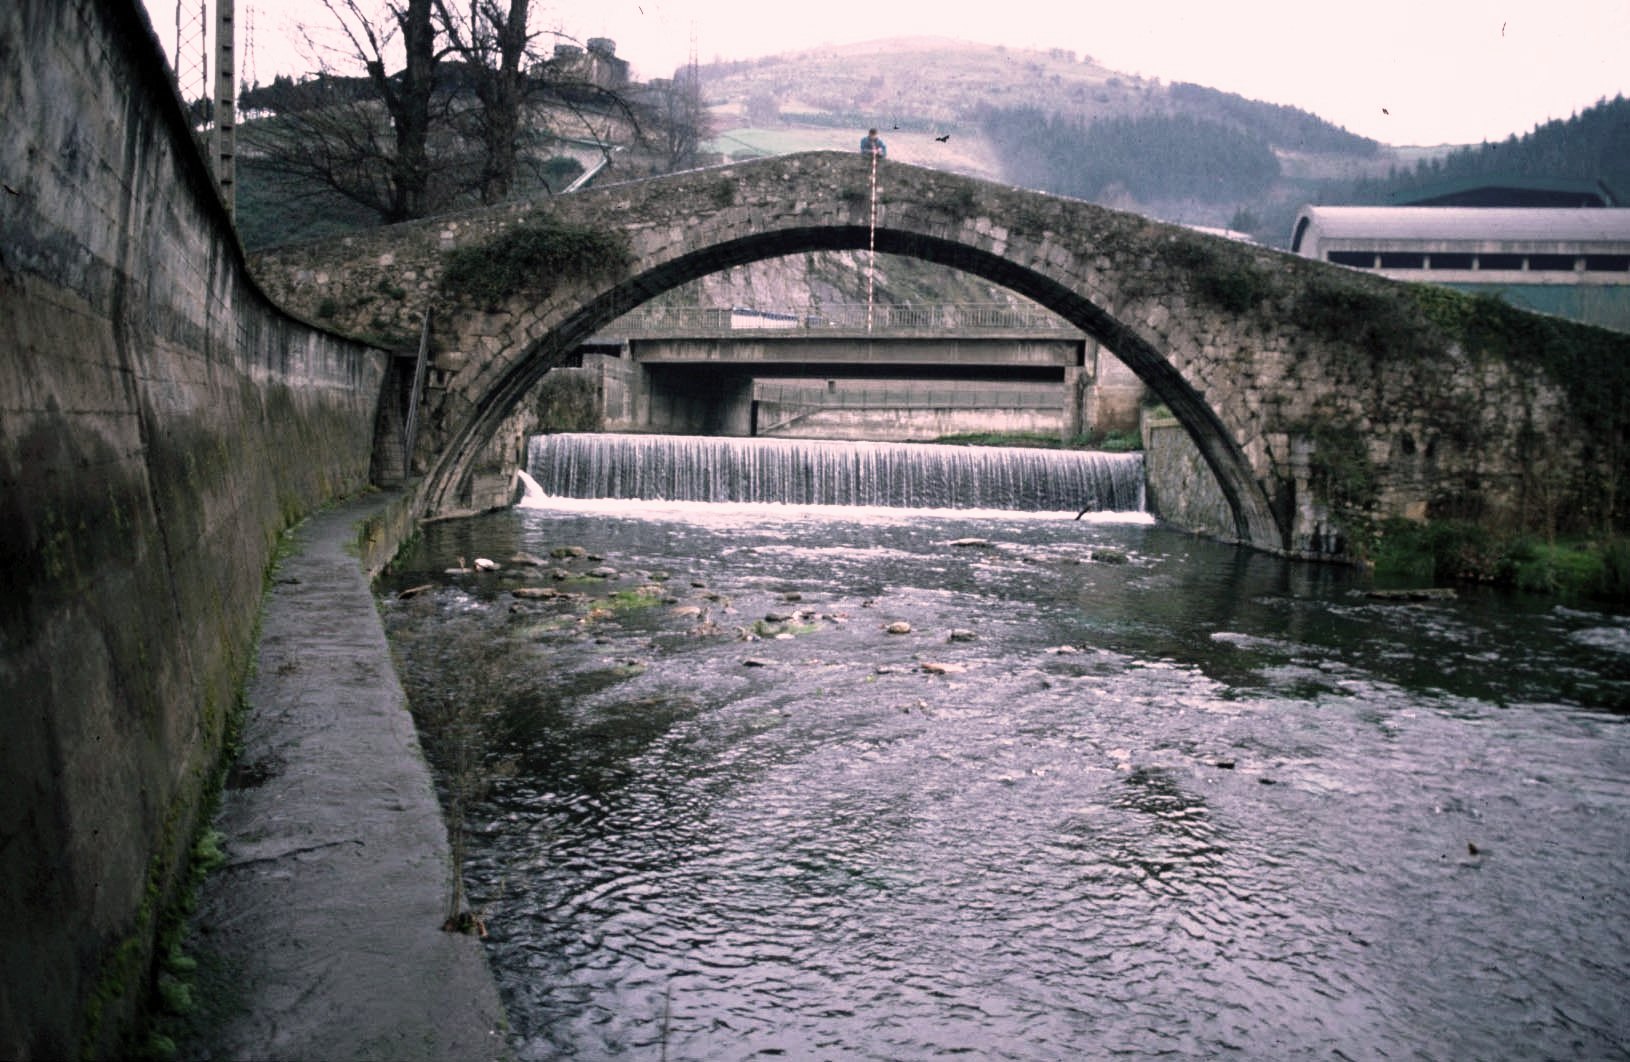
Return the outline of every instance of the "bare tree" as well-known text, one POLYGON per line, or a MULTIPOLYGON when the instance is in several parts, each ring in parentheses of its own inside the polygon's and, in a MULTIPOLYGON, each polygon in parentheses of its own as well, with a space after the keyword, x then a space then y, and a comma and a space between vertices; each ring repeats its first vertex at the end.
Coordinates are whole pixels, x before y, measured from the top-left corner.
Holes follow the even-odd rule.
MULTIPOLYGON (((338 51, 347 65, 361 64, 365 77, 342 77, 325 58, 314 91, 309 81, 273 97, 274 120, 247 123, 239 132, 246 152, 269 171, 324 187, 378 214, 384 224, 423 216, 440 205, 430 151, 432 132, 446 103, 436 100, 440 59, 432 17, 434 0, 390 0, 376 11, 364 10, 363 0, 321 0, 347 45, 338 51), (391 72, 398 48, 402 54, 400 71, 391 72)), ((308 48, 317 56, 336 51, 308 39, 308 48)))
POLYGON ((655 130, 653 138, 664 161, 664 169, 669 172, 694 167, 697 162, 700 145, 712 132, 702 97, 699 72, 694 62, 678 71, 671 81, 653 83, 654 94, 651 124, 655 130))
MULTIPOLYGON (((483 204, 498 203, 514 193, 529 147, 570 136, 564 131, 544 132, 549 122, 528 123, 528 114, 541 107, 557 112, 582 137, 598 142, 602 152, 609 152, 607 128, 620 123, 637 139, 642 136, 642 122, 619 82, 595 75, 595 59, 579 62, 544 56, 538 45, 540 35, 529 31, 530 0, 436 0, 437 16, 450 53, 462 60, 461 77, 479 105, 459 112, 457 124, 464 135, 482 146, 482 158, 475 190, 483 204)), ((582 59, 585 51, 577 41, 559 32, 546 35, 568 46, 568 53, 582 59)), ((537 176, 542 177, 542 158, 530 159, 540 167, 537 176)))
POLYGON ((478 180, 478 193, 483 204, 500 202, 509 196, 516 177, 523 103, 528 95, 529 79, 522 63, 529 57, 533 37, 528 33, 529 0, 469 0, 467 11, 453 8, 446 0, 435 0, 440 22, 452 52, 464 60, 471 87, 480 105, 473 113, 474 134, 483 148, 478 180))
POLYGON ((324 71, 313 80, 273 85, 258 101, 276 117, 247 124, 240 133, 249 164, 292 189, 334 193, 369 210, 385 224, 420 217, 466 202, 497 203, 515 194, 523 166, 533 167, 541 185, 555 162, 533 148, 556 140, 595 141, 608 153, 608 136, 641 138, 641 124, 618 80, 601 77, 609 60, 624 79, 627 67, 607 54, 572 49, 566 60, 539 57, 528 24, 532 0, 321 0, 337 33, 326 48, 308 37, 309 54, 324 71), (362 69, 364 76, 341 76, 335 68, 362 69))

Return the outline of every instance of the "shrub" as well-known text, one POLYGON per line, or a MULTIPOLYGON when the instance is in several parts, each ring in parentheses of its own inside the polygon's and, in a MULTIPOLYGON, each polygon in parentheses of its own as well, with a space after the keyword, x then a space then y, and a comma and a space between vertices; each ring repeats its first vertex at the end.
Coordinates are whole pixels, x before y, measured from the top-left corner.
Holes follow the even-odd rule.
POLYGON ((538 385, 536 396, 538 431, 543 433, 566 432, 592 432, 602 429, 597 379, 585 370, 556 368, 546 373, 538 385))
POLYGON ((548 217, 505 231, 484 242, 457 249, 448 256, 441 287, 449 294, 494 306, 524 292, 542 299, 551 293, 560 280, 603 281, 624 275, 634 260, 624 233, 581 226, 548 217))

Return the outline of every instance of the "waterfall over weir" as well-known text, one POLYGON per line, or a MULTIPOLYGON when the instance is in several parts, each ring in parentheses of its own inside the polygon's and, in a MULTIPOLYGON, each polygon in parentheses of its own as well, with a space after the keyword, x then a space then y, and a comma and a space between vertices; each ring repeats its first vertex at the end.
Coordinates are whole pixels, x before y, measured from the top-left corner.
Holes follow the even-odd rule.
POLYGON ((880 506, 910 508, 1136 512, 1144 509, 1143 455, 1022 448, 625 434, 552 434, 530 439, 528 470, 546 494, 559 497, 718 502, 773 502, 800 505, 880 506))

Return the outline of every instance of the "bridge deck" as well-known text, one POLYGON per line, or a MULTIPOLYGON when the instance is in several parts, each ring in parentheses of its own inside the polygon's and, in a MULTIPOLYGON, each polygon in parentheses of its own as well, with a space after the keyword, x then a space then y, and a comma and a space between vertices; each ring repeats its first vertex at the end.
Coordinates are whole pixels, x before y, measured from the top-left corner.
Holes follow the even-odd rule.
POLYGON ((769 367, 796 364, 920 367, 977 367, 1008 371, 1029 368, 1059 369, 1082 364, 1084 341, 1064 336, 1042 339, 1034 337, 866 336, 783 334, 705 338, 649 338, 629 340, 630 354, 634 362, 651 365, 720 364, 769 367))
POLYGON ((902 338, 1085 339, 1085 333, 1044 308, 1007 303, 903 305, 885 304, 870 307, 862 303, 774 309, 698 306, 643 306, 619 318, 601 332, 604 337, 623 339, 654 337, 688 339, 752 336, 819 336, 831 338, 878 337, 902 338))

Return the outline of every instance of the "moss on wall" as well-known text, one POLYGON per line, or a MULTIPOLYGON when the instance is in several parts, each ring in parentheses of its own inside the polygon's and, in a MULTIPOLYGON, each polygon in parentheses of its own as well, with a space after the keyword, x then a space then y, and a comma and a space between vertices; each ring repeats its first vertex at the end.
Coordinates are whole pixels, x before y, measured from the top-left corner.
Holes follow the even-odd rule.
POLYGON ((502 232, 479 243, 454 250, 447 257, 441 285, 448 294, 492 307, 524 292, 539 298, 546 297, 562 277, 578 281, 611 280, 624 274, 633 260, 626 236, 620 231, 575 224, 545 215, 502 232))

